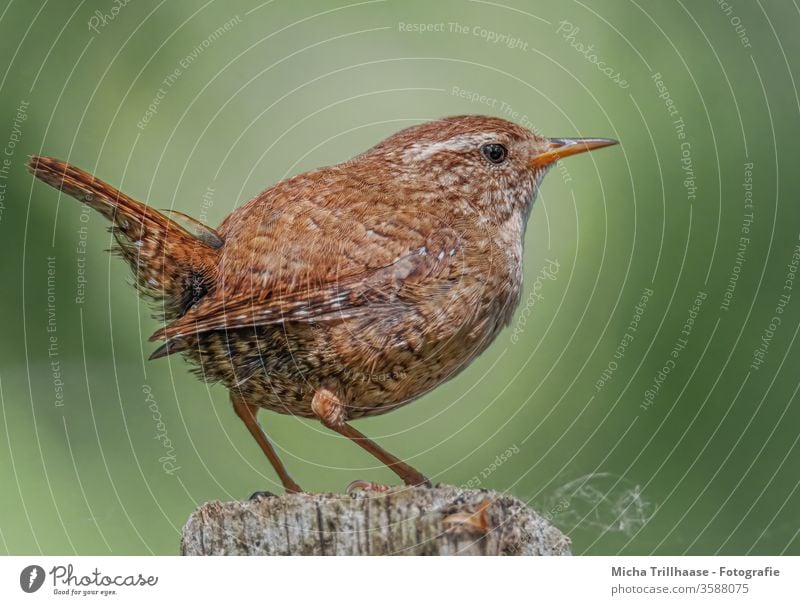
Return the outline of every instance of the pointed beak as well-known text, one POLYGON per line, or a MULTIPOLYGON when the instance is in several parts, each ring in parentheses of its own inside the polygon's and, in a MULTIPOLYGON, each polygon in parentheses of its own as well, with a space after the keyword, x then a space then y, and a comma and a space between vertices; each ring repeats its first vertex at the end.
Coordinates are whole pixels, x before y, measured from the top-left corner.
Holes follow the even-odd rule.
POLYGON ((545 149, 532 157, 530 162, 532 168, 538 168, 554 162, 562 158, 600 148, 618 144, 617 140, 602 138, 554 138, 548 140, 545 149))

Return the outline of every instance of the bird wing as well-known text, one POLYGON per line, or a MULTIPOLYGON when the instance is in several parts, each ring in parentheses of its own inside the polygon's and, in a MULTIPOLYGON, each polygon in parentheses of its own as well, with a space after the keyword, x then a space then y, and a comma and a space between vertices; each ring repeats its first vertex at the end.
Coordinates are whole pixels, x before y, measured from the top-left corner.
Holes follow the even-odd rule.
POLYGON ((457 261, 459 248, 455 241, 437 232, 427 239, 430 244, 402 256, 388 265, 328 283, 307 286, 300 290, 262 300, 257 299, 251 292, 230 296, 210 299, 192 309, 183 317, 155 333, 150 340, 172 339, 203 332, 293 322, 315 322, 336 321, 378 313, 390 312, 427 296, 448 290, 458 277, 457 261))
POLYGON ((451 265, 461 244, 458 234, 465 231, 407 202, 414 193, 400 184, 352 176, 348 171, 324 169, 278 183, 232 213, 219 230, 224 241, 214 290, 173 323, 156 332, 150 340, 169 339, 202 332, 280 323, 341 320, 405 304, 415 296, 424 296, 422 280, 451 265))

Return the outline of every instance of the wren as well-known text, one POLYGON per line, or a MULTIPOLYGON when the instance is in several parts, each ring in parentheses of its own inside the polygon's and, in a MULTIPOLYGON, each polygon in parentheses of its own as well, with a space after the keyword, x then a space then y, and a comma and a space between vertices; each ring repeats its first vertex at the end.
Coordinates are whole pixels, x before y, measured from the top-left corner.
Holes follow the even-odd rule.
POLYGON ((325 426, 354 441, 394 471, 408 485, 429 484, 425 476, 360 433, 348 421, 388 412, 412 401, 459 373, 488 347, 511 318, 521 296, 523 244, 526 224, 542 177, 558 159, 617 143, 609 139, 548 139, 508 121, 488 116, 457 116, 405 128, 345 163, 303 173, 275 184, 232 212, 216 230, 180 213, 161 213, 68 163, 42 156, 31 157, 28 166, 35 176, 97 210, 111 222, 116 251, 130 266, 138 289, 165 323, 150 339, 164 341, 150 359, 181 353, 202 380, 221 383, 228 388, 234 409, 271 462, 287 492, 301 491, 282 463, 256 418, 258 408, 320 420, 325 426))

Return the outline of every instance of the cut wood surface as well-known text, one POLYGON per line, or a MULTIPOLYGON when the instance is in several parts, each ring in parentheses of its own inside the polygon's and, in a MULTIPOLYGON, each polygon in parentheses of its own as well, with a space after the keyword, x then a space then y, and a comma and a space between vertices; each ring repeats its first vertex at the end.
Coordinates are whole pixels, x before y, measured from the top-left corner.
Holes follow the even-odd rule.
POLYGON ((289 494, 239 502, 208 502, 199 507, 189 518, 182 532, 181 551, 183 555, 570 555, 570 540, 548 521, 517 499, 508 495, 482 489, 470 490, 441 485, 434 488, 397 487, 385 493, 361 492, 352 495, 327 493, 317 494, 289 494))

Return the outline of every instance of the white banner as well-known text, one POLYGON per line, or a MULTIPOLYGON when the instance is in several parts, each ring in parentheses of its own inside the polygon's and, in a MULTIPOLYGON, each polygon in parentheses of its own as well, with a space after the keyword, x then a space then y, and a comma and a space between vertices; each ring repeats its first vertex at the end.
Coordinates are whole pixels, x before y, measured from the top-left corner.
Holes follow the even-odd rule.
POLYGON ((486 605, 493 602, 543 603, 548 602, 585 603, 767 603, 771 605, 798 603, 799 557, 707 557, 423 558, 415 557, 375 558, 281 558, 213 558, 97 556, 79 557, 13 556, 0 558, 0 603, 115 603, 235 603, 266 602, 276 599, 303 603, 318 602, 333 605, 366 600, 384 605, 442 601, 486 605))

